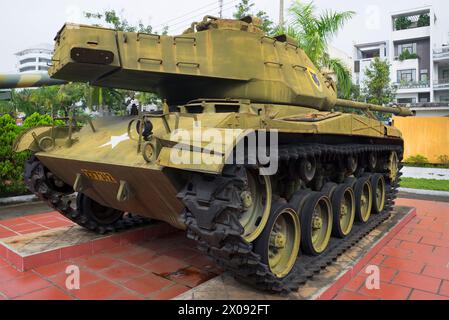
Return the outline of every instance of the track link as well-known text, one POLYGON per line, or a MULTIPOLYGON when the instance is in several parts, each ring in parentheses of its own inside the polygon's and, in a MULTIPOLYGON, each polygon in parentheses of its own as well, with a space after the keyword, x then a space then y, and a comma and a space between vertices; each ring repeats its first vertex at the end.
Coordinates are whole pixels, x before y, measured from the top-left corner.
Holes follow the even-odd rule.
POLYGON ((74 193, 72 188, 68 188, 67 184, 64 188, 57 188, 48 178, 48 171, 34 154, 27 161, 25 165, 25 172, 24 176, 27 187, 32 192, 51 207, 75 223, 96 233, 103 234, 125 230, 148 224, 149 220, 139 216, 130 214, 124 214, 120 220, 110 224, 100 224, 89 216, 84 214, 77 208, 71 206, 72 200, 71 195, 74 193))
MULTIPOLYGON (((369 221, 364 224, 355 223, 352 232, 344 239, 332 238, 328 248, 321 256, 313 257, 300 254, 290 275, 281 280, 273 275, 266 264, 262 263, 259 255, 253 252, 253 245, 244 240, 242 236, 244 230, 237 219, 237 215, 239 207, 236 197, 244 182, 241 176, 241 168, 233 167, 226 169, 220 177, 206 177, 202 175, 194 175, 187 187, 179 193, 178 197, 183 200, 187 208, 183 215, 187 228, 187 236, 197 242, 199 249, 211 256, 219 266, 230 272, 235 278, 256 288, 261 290, 286 294, 297 290, 310 279, 331 264, 340 256, 389 217, 394 206, 398 185, 397 181, 387 184, 385 208, 380 214, 372 215, 369 221), (209 214, 208 219, 203 218, 209 214)), ((280 163, 312 156, 318 159, 332 160, 337 157, 356 156, 368 152, 383 155, 396 151, 401 161, 403 152, 402 146, 388 145, 348 145, 338 146, 318 144, 312 144, 301 146, 286 146, 280 147, 279 154, 280 163)), ((380 172, 388 180, 388 172, 380 172)))

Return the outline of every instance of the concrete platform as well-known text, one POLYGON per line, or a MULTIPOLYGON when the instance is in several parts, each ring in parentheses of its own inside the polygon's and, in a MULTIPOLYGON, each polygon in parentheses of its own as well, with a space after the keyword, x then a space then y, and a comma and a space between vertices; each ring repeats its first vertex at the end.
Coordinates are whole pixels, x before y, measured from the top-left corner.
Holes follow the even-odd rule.
POLYGON ((225 273, 177 297, 176 300, 201 300, 205 299, 224 300, 254 300, 277 299, 293 299, 297 300, 314 299, 329 299, 359 272, 366 263, 372 258, 406 225, 416 216, 416 210, 409 207, 396 207, 391 217, 344 254, 332 265, 301 287, 299 291, 286 296, 274 295, 256 291, 253 289, 236 281, 233 277, 225 273))
MULTIPOLYGON (((46 229, 42 231, 28 233, 15 235, 0 239, 0 256, 19 271, 24 271, 84 255, 91 255, 99 252, 103 250, 152 239, 177 232, 177 230, 166 224, 162 223, 156 223, 143 227, 121 232, 111 235, 99 235, 91 232, 79 226, 74 225, 69 222, 65 222, 67 226, 46 229)), ((11 220, 4 222, 12 232, 25 224, 27 228, 35 228, 34 223, 28 222, 20 223, 27 220, 11 220)), ((29 219, 33 219, 37 226, 42 222, 35 217, 29 219)))

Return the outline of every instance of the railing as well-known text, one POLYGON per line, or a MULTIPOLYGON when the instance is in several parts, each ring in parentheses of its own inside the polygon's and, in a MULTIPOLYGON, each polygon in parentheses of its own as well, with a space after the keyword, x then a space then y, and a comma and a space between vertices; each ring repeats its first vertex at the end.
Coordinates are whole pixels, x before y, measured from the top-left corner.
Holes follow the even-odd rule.
POLYGON ((430 26, 430 14, 428 13, 422 13, 420 14, 412 15, 395 17, 393 20, 393 27, 394 31, 396 31, 417 28, 426 27, 430 26))
POLYGON ((442 48, 434 49, 433 52, 434 59, 440 59, 449 58, 449 47, 440 47, 442 48))
POLYGON ((430 87, 430 83, 427 81, 421 81, 417 82, 408 82, 394 83, 393 86, 394 86, 398 89, 413 89, 424 88, 428 88, 430 87))
POLYGON ((449 79, 440 79, 435 81, 434 82, 434 88, 449 88, 449 79))

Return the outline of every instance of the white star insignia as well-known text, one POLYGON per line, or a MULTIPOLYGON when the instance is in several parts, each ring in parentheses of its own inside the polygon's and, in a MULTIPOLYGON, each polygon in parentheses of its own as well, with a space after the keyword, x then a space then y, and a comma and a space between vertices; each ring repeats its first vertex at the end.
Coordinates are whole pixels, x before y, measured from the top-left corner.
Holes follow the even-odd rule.
POLYGON ((129 140, 131 140, 130 139, 127 132, 121 136, 111 136, 111 141, 99 147, 100 148, 102 148, 110 145, 111 147, 111 149, 113 149, 119 144, 122 142, 129 140))

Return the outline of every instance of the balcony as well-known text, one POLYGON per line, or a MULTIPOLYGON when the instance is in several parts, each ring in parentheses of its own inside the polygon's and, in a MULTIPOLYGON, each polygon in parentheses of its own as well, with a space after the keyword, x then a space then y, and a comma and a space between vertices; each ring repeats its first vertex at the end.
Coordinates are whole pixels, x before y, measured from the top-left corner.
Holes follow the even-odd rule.
POLYGON ((409 15, 403 15, 396 17, 393 18, 393 27, 394 31, 398 31, 402 30, 420 28, 425 27, 429 27, 430 25, 430 13, 428 12, 423 12, 419 14, 409 15))
POLYGON ((430 88, 430 83, 427 81, 421 81, 417 82, 406 82, 394 83, 393 86, 397 88, 396 89, 400 90, 413 89, 425 89, 430 88))
POLYGON ((400 41, 409 39, 413 39, 430 37, 430 24, 431 26, 430 12, 428 11, 424 11, 406 15, 394 16, 392 22, 393 22, 393 26, 392 41, 400 41))
POLYGON ((433 56, 434 60, 440 61, 438 60, 449 60, 449 47, 447 46, 445 47, 443 47, 436 49, 433 50, 433 56))
POLYGON ((436 81, 434 81, 434 89, 437 90, 445 90, 449 89, 449 79, 440 79, 436 81))

